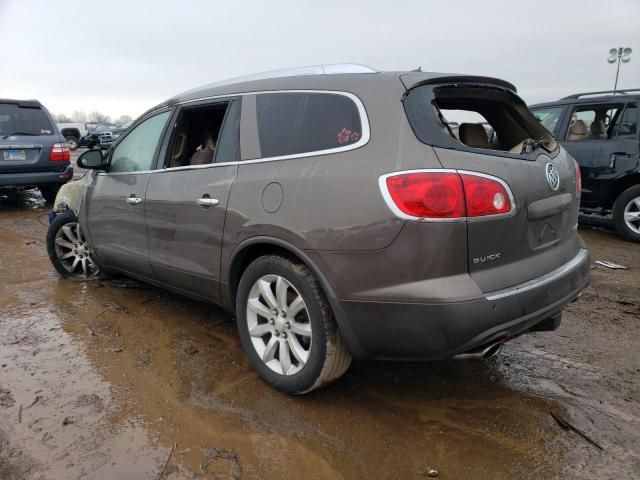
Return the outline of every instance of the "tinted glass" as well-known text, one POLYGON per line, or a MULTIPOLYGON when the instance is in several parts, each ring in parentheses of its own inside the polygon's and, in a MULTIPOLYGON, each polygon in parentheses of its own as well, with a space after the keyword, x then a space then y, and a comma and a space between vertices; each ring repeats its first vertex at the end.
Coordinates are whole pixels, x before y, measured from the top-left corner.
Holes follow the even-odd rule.
POLYGON ((617 120, 613 128, 612 137, 619 138, 635 138, 637 133, 638 113, 637 105, 633 104, 628 104, 623 113, 617 120))
POLYGON ((610 127, 612 122, 619 118, 622 105, 599 105, 595 106, 587 106, 574 109, 571 116, 566 136, 566 141, 601 140, 605 140, 610 138, 611 129, 610 127))
POLYGON ((4 136, 13 134, 38 135, 54 135, 54 130, 52 124, 45 112, 41 108, 33 107, 21 107, 15 104, 4 104, 0 103, 0 136, 4 136))
POLYGON ((215 161, 215 163, 236 161, 240 161, 240 120, 241 104, 240 100, 236 100, 231 103, 228 109, 224 123, 221 131, 219 137, 215 161))
POLYGON ((162 132, 171 112, 165 112, 149 118, 138 125, 132 130, 126 136, 116 147, 111 156, 109 172, 131 172, 149 170, 151 169, 152 163, 162 132))
POLYGON ((558 121, 563 109, 562 107, 551 107, 553 108, 537 109, 532 112, 534 115, 542 124, 547 130, 555 134, 557 133, 556 129, 558 121))
POLYGON ((361 138, 362 130, 358 109, 354 102, 344 95, 324 93, 275 93, 271 94, 258 94, 256 98, 257 120, 262 158, 312 152, 337 148, 356 143, 361 138))

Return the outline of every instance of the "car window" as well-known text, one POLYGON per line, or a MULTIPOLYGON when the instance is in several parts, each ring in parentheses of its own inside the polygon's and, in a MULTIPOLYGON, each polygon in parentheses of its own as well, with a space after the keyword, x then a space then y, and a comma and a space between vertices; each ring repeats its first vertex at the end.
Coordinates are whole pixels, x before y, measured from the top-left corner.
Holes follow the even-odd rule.
POLYGON ((635 138, 637 133, 638 115, 638 109, 636 104, 628 104, 622 114, 613 125, 611 137, 614 138, 635 138))
POLYGON ((130 172, 150 170, 152 165, 153 160, 160 138, 171 112, 164 112, 149 118, 145 120, 128 133, 126 137, 116 146, 112 153, 109 172, 130 172))
POLYGON ((324 93, 283 92, 256 95, 256 108, 260 147, 263 158, 314 152, 339 148, 357 143, 362 136, 362 126, 357 106, 351 98, 340 94, 324 93))
POLYGON ((551 132, 555 135, 557 134, 558 121, 563 110, 563 107, 552 107, 548 108, 538 109, 531 111, 534 115, 542 124, 547 130, 551 132))
POLYGON ((35 107, 22 107, 16 104, 4 103, 0 103, 0 136, 15 134, 38 135, 54 135, 54 130, 52 124, 46 113, 41 108, 35 107))
POLYGON ((215 158, 215 163, 236 161, 240 161, 240 130, 241 104, 241 100, 234 100, 228 108, 222 129, 219 136, 218 145, 215 158))
POLYGON ((608 105, 582 106, 574 108, 572 112, 565 140, 570 141, 605 140, 611 138, 612 126, 618 119, 622 110, 623 105, 615 104, 617 105, 608 105))

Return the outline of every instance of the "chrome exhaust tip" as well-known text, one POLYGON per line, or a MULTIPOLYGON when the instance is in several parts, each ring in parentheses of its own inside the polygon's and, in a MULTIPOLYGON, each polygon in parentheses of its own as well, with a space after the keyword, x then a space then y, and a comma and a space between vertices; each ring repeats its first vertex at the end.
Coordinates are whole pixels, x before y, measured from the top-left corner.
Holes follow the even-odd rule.
POLYGON ((495 342, 477 350, 474 350, 458 354, 453 356, 454 359, 459 360, 475 360, 488 359, 500 353, 503 347, 504 343, 502 342, 495 342))

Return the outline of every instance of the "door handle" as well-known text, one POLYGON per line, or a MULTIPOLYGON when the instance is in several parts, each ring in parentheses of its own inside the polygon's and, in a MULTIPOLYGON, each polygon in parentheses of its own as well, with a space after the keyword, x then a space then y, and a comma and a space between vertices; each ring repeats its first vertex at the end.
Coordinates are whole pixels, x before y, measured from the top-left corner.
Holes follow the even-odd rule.
POLYGON ((125 201, 131 205, 136 205, 141 203, 142 202, 142 198, 135 196, 135 194, 133 194, 125 200, 125 201))
POLYGON ((196 202, 198 205, 206 207, 211 206, 216 206, 219 204, 219 200, 214 198, 210 198, 208 195, 204 195, 204 196, 196 200, 196 202))

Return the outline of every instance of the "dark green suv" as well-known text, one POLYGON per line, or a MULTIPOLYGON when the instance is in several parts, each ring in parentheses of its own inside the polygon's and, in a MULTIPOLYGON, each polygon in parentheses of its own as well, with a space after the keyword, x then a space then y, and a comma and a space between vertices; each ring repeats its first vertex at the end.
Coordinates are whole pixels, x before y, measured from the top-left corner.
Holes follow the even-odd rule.
POLYGON ((630 241, 640 242, 640 166, 638 126, 638 105, 640 101, 640 89, 584 93, 572 95, 555 102, 534 105, 530 107, 534 114, 577 161, 581 168, 583 187, 581 202, 581 211, 612 215, 617 230, 622 237, 630 241))

